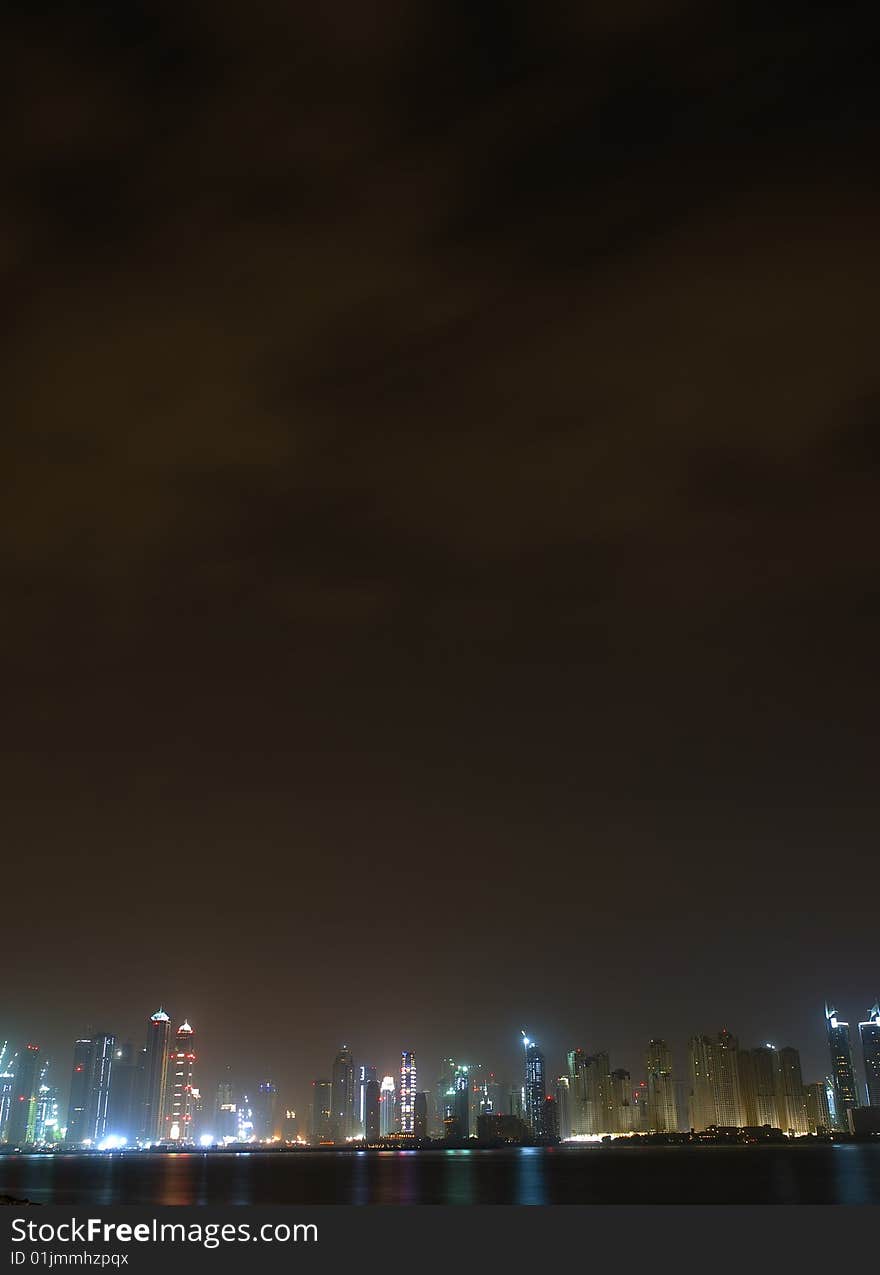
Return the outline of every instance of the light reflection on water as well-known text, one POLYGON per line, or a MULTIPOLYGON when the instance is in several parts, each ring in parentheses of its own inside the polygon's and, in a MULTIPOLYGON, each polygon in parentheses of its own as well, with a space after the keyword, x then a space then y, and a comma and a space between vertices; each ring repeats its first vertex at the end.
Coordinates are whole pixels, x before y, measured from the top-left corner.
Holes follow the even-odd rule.
POLYGON ((238 1152, 116 1153, 101 1155, 0 1155, 0 1192, 37 1203, 108 1206, 119 1203, 150 1205, 251 1204, 508 1204, 671 1203, 880 1204, 880 1145, 825 1145, 804 1147, 732 1148, 513 1148, 502 1150, 462 1149, 265 1153, 238 1152))

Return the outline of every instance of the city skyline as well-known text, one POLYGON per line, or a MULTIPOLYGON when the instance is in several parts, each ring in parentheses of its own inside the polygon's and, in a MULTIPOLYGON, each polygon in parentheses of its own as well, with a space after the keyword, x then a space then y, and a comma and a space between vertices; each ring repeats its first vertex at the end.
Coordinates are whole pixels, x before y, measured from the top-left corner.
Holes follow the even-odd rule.
MULTIPOLYGON (((464 1140, 480 1133, 482 1112, 518 1117, 538 1140, 578 1134, 635 1132, 649 1125, 652 1131, 772 1125, 797 1134, 807 1133, 818 1112, 829 1109, 836 1128, 846 1128, 848 1110, 880 1106, 880 1052, 878 1004, 875 998, 854 1042, 848 1025, 826 1001, 824 1015, 829 1053, 823 1076, 805 1076, 798 1046, 743 1042, 724 1027, 715 1034, 692 1034, 686 1045, 686 1066, 676 1066, 668 1040, 656 1037, 646 1042, 642 1065, 631 1072, 611 1049, 591 1054, 576 1046, 565 1053, 566 1074, 553 1081, 555 1059, 548 1059, 539 1042, 520 1029, 523 1050, 519 1083, 483 1066, 443 1057, 436 1068, 437 1083, 419 1087, 416 1051, 401 1050, 398 1076, 385 1075, 380 1088, 376 1064, 357 1062, 349 1044, 337 1049, 328 1080, 311 1080, 310 1102, 297 1112, 288 1101, 287 1123, 315 1141, 344 1143, 372 1131, 374 1136, 440 1135, 464 1140)), ((52 1114, 56 1127, 66 1112, 66 1142, 96 1145, 110 1135, 157 1142, 195 1142, 194 1130, 216 1125, 220 1111, 246 1101, 248 1127, 258 1139, 281 1124, 279 1087, 263 1068, 259 1082, 232 1076, 228 1063, 215 1090, 196 1071, 195 1031, 186 1018, 174 1030, 172 1017, 162 1008, 149 1016, 143 1048, 104 1032, 75 1040, 67 1094, 55 1068, 52 1088, 44 1084, 50 1063, 34 1041, 15 1051, 5 1042, 0 1058, 0 1126, 9 1142, 23 1141, 52 1114), (30 1086, 30 1109, 21 1107, 21 1085, 30 1086), (53 1109, 38 1114, 41 1093, 53 1109)), ((235 1130, 243 1128, 240 1105, 235 1130)))

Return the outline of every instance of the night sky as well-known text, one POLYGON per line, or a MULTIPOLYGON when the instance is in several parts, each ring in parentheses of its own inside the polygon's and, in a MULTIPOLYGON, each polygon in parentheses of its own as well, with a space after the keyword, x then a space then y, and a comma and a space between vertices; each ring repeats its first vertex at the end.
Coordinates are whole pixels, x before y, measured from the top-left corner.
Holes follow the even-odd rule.
POLYGON ((3 234, 6 460, 2 468, 3 713, 0 1039, 36 1038, 53 1057, 65 1093, 73 1038, 89 1027, 136 1037, 160 1002, 198 1028, 206 1088, 226 1062, 248 1080, 269 1073, 299 1105, 343 1039, 384 1073, 411 1047, 431 1085, 442 1053, 480 1061, 518 1079, 520 1025, 546 1045, 552 1071, 575 1044, 637 1070, 649 1036, 667 1036, 681 1061, 688 1034, 730 1027, 744 1042, 799 1045, 807 1081, 826 1071, 822 1000, 858 1023, 880 988, 877 829, 880 444, 878 189, 868 3, 490 3, 56 3, 20 0, 7 30, 3 234))

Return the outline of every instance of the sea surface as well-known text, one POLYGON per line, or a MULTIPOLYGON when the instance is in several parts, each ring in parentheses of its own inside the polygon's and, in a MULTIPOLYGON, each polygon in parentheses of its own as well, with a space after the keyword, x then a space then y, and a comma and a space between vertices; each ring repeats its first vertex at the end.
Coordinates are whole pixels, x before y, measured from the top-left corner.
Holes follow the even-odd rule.
POLYGON ((841 1145, 710 1147, 603 1146, 543 1149, 519 1148, 495 1150, 228 1152, 13 1155, 0 1156, 0 1193, 42 1204, 86 1205, 451 1204, 880 1204, 880 1145, 841 1145))

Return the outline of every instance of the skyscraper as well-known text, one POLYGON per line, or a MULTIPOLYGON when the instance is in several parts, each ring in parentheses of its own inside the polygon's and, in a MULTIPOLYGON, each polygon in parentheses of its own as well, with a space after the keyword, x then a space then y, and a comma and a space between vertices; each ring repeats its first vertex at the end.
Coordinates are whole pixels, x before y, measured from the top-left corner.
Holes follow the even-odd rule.
POLYGON ((143 1097, 144 1064, 145 1050, 136 1048, 131 1041, 117 1044, 114 1054, 112 1083, 107 1121, 107 1132, 113 1136, 125 1138, 129 1142, 134 1141, 140 1127, 143 1097))
POLYGON ((58 1141, 61 1135, 60 1122, 60 1097, 58 1087, 50 1084, 49 1065, 48 1060, 43 1063, 40 1072, 34 1106, 33 1133, 33 1142, 38 1145, 52 1144, 58 1141))
POLYGON ((778 1051, 779 1069, 777 1075, 778 1081, 777 1109, 780 1127, 786 1134, 803 1135, 809 1132, 809 1127, 799 1051, 787 1045, 778 1051))
POLYGON ((166 1110, 168 1069, 171 1032, 171 1021, 165 1010, 161 1008, 149 1018, 144 1063, 144 1101, 141 1134, 146 1141, 157 1142, 163 1137, 166 1110))
POLYGON ((725 1028, 713 1039, 704 1035, 692 1037, 689 1048, 691 1076, 690 1109, 690 1122, 693 1129, 704 1130, 711 1126, 726 1127, 743 1127, 746 1122, 741 1095, 738 1062, 738 1042, 725 1028))
POLYGON ((633 1132, 636 1127, 637 1112, 633 1102, 633 1086, 630 1072, 623 1068, 613 1070, 610 1074, 610 1086, 612 1110, 612 1132, 623 1134, 633 1132))
POLYGON ((546 1118, 546 1074, 544 1057, 537 1044, 522 1030, 524 1051, 525 1103, 526 1122, 534 1138, 540 1142, 547 1137, 546 1118))
POLYGON ((403 1050, 401 1055, 399 1108, 400 1124, 400 1133, 410 1135, 414 1133, 414 1112, 415 1096, 417 1089, 417 1073, 415 1055, 412 1050, 403 1050))
POLYGON ((364 1112, 364 1135, 367 1142, 375 1143, 381 1135, 380 1110, 380 1086, 376 1078, 367 1079, 365 1089, 364 1112))
POLYGON ((169 1141, 187 1143, 193 1141, 194 1101, 194 1068, 196 1057, 194 1046, 194 1030, 186 1019, 177 1030, 174 1045, 170 1053, 167 1082, 167 1110, 165 1120, 165 1136, 169 1141))
POLYGON ((24 1145, 29 1139, 29 1133, 32 1129, 32 1107, 34 1102, 38 1080, 38 1067, 40 1047, 30 1042, 17 1054, 9 1118, 7 1124, 6 1141, 14 1145, 24 1145))
POLYGON ((255 1136, 261 1141, 268 1141, 277 1135, 277 1127, 279 1123, 279 1102, 277 1086, 270 1080, 263 1080, 258 1084, 253 1103, 253 1115, 255 1136))
POLYGON ((867 1021, 859 1023, 859 1028, 865 1076, 867 1106, 880 1107, 880 998, 878 998, 869 1012, 867 1021))
POLYGON ((825 1013, 831 1063, 831 1071, 834 1087, 836 1116, 838 1124, 844 1130, 848 1129, 848 1113, 860 1105, 855 1079, 851 1048, 849 1024, 838 1019, 836 1009, 826 1003, 825 1013))
POLYGON ((425 1140, 428 1136, 428 1096, 426 1092, 416 1092, 414 1100, 414 1126, 413 1131, 416 1138, 425 1140))
POLYGON ((380 1093, 380 1137, 388 1137, 395 1131, 397 1119, 396 1114, 396 1102, 395 1081, 392 1076, 386 1075, 381 1082, 380 1093))
POLYGON ((113 1060, 116 1044, 115 1034, 99 1033, 92 1037, 91 1060, 86 1116, 86 1140, 96 1144, 105 1137, 112 1076, 113 1060))
POLYGON ((572 1132, 571 1121, 570 1081, 568 1076, 557 1077, 555 1089, 556 1106, 559 1137, 564 1140, 570 1137, 572 1132))
POLYGON ((587 1061, 584 1049, 578 1048, 567 1053, 570 1099, 570 1122, 572 1135, 581 1136, 590 1132, 587 1126, 586 1068, 587 1061))
POLYGON ((471 1130, 470 1123, 470 1082, 469 1069, 467 1065, 461 1064, 456 1067, 453 1083, 453 1090, 451 1106, 452 1124, 447 1124, 446 1133, 450 1139, 461 1140, 469 1138, 471 1130))
POLYGON ((355 1087, 355 1120, 356 1126, 355 1133, 365 1133, 365 1123, 366 1087, 370 1080, 377 1080, 377 1067, 363 1064, 357 1068, 355 1087))
POLYGON ((313 1143, 327 1142, 332 1140, 332 1085, 330 1081, 321 1079, 312 1081, 312 1094, 310 1136, 313 1143))
POLYGON ((743 1124, 750 1126, 768 1126, 782 1129, 778 1100, 781 1087, 779 1054, 771 1044, 752 1049, 740 1051, 738 1059, 740 1090, 743 1109, 743 1124))
POLYGON ((8 1041, 5 1041, 0 1049, 0 1144, 6 1140, 5 1135, 6 1128, 10 1114, 15 1077, 13 1056, 9 1050, 8 1041))
POLYGON ((828 1100, 828 1087, 825 1081, 812 1083, 806 1086, 804 1091, 807 1116, 808 1132, 826 1134, 832 1132, 833 1122, 828 1100))
POLYGON ((72 1145, 82 1144, 88 1137, 88 1108, 91 1083, 93 1042, 91 1038, 79 1038, 75 1043, 67 1116, 66 1141, 72 1145))
POLYGON ((647 1122, 650 1132, 672 1132, 678 1130, 678 1120, 673 1079, 671 1053, 664 1039, 651 1039, 648 1044, 646 1055, 647 1097, 647 1122))
POLYGON ((340 1142, 352 1136, 354 1125, 354 1065, 351 1051, 348 1045, 343 1045, 334 1060, 331 1076, 331 1087, 332 1110, 331 1127, 333 1140, 340 1142))

